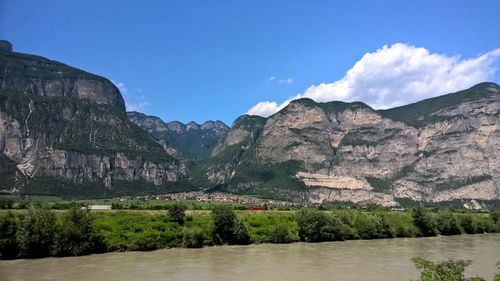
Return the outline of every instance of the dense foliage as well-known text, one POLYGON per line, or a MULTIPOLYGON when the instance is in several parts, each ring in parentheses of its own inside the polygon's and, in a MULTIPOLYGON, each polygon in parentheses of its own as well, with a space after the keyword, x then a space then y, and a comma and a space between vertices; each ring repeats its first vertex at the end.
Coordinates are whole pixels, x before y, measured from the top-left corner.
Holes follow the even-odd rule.
POLYGON ((213 239, 216 244, 247 244, 251 241, 246 227, 243 220, 237 216, 233 209, 228 205, 217 205, 212 209, 213 227, 213 239))
MULTIPOLYGON (((480 277, 476 277, 466 278, 465 273, 466 268, 473 262, 469 260, 459 260, 450 259, 442 261, 435 262, 425 259, 421 257, 415 257, 411 260, 414 262, 416 268, 421 271, 420 277, 419 281, 484 281, 485 279, 480 277)), ((496 281, 499 274, 497 274, 494 280, 496 281)))
POLYGON ((178 223, 179 225, 183 225, 184 223, 185 217, 185 213, 187 209, 187 206, 179 202, 176 202, 175 204, 168 206, 168 216, 170 220, 170 221, 178 223))
POLYGON ((409 237, 471 233, 499 232, 500 224, 498 212, 487 214, 479 214, 467 212, 454 212, 444 209, 429 209, 417 208, 410 211, 395 212, 373 207, 368 210, 340 209, 320 210, 316 208, 304 208, 297 211, 238 211, 239 205, 222 204, 211 205, 211 209, 200 209, 198 204, 171 202, 167 205, 170 210, 176 209, 177 216, 162 210, 132 210, 90 211, 77 205, 70 205, 68 210, 56 212, 40 205, 32 205, 26 210, 0 211, 0 255, 1 259, 18 258, 31 258, 47 256, 68 256, 110 251, 151 250, 168 247, 202 247, 206 245, 264 243, 288 243, 298 241, 313 242, 355 239, 372 239, 396 237, 409 237), (186 212, 185 206, 190 207, 186 212))

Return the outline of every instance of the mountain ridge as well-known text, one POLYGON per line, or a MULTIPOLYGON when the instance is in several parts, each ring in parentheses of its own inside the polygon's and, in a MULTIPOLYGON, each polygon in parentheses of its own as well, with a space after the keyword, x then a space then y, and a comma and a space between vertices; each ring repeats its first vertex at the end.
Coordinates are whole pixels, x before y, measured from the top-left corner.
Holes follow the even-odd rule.
POLYGON ((109 80, 42 57, 12 52, 5 48, 0 53, 0 191, 10 193, 55 195, 67 197, 105 197, 121 195, 154 194, 187 190, 219 191, 309 203, 345 201, 363 204, 376 203, 386 206, 397 206, 407 202, 446 202, 456 200, 500 201, 500 86, 487 81, 461 91, 386 110, 376 110, 361 102, 348 103, 339 101, 320 103, 306 98, 293 101, 280 111, 266 118, 253 115, 240 115, 230 127, 219 121, 191 122, 186 124, 176 121, 165 122, 157 117, 137 112, 126 112, 121 93, 109 80))

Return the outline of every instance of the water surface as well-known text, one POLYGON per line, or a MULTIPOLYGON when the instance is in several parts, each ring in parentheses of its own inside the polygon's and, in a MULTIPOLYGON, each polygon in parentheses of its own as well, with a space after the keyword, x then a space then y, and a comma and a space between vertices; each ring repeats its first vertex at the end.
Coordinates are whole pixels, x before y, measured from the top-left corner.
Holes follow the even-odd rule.
POLYGON ((0 280, 53 280, 57 281, 102 280, 208 280, 212 281, 231 280, 259 281, 274 280, 300 281, 311 280, 408 280, 417 278, 418 274, 411 261, 411 257, 419 255, 431 259, 457 258, 474 260, 467 275, 480 275, 491 281, 496 268, 495 263, 500 260, 500 234, 484 234, 426 238, 410 238, 316 243, 298 243, 281 245, 269 244, 242 246, 211 247, 200 249, 169 249, 147 252, 111 253, 79 257, 59 258, 48 258, 33 260, 0 261, 0 280))

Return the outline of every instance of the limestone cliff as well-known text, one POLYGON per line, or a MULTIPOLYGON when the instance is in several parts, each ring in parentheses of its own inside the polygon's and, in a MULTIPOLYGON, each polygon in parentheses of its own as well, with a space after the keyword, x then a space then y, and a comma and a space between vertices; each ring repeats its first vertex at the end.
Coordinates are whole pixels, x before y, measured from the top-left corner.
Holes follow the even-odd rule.
POLYGON ((384 111, 377 111, 362 103, 347 103, 339 102, 317 103, 309 99, 302 99, 291 102, 286 108, 266 119, 261 118, 259 125, 242 128, 236 121, 227 136, 214 147, 212 164, 207 165, 204 174, 208 180, 226 190, 233 192, 269 195, 313 202, 331 201, 376 202, 388 206, 394 206, 404 200, 438 202, 465 199, 500 200, 500 87, 492 83, 482 83, 467 90, 384 111), (252 129, 256 129, 260 132, 250 139, 252 129))
POLYGON ((137 192, 154 190, 160 188, 167 188, 169 183, 178 181, 185 173, 185 169, 176 159, 171 156, 145 132, 128 120, 125 111, 123 98, 117 88, 106 79, 51 60, 36 56, 18 53, 3 49, 0 53, 0 173, 0 189, 4 192, 22 192, 76 196, 84 193, 95 197, 107 194, 115 194, 124 189, 129 191, 132 184, 137 192))

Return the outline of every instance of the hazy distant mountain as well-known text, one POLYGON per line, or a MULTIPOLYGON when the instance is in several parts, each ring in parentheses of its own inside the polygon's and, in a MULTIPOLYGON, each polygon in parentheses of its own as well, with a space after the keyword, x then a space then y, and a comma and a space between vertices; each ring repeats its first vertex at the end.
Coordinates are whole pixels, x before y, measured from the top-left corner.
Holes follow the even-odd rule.
POLYGON ((207 121, 200 125, 194 122, 186 124, 176 121, 164 123, 160 118, 154 116, 150 116, 137 112, 127 112, 128 119, 149 133, 162 144, 169 153, 180 159, 189 160, 196 160, 208 156, 210 151, 215 145, 228 131, 229 127, 221 121, 207 121))

